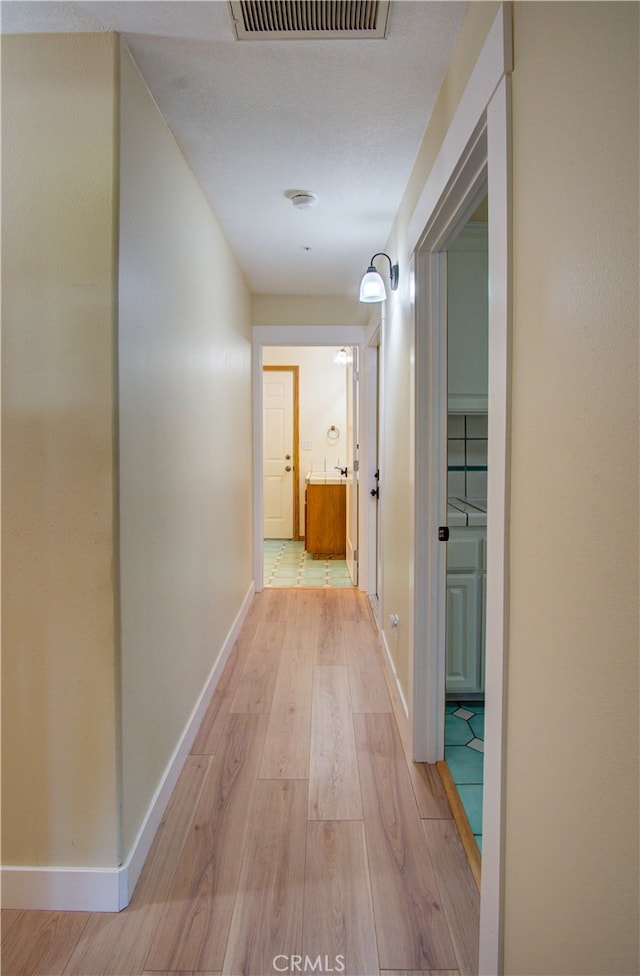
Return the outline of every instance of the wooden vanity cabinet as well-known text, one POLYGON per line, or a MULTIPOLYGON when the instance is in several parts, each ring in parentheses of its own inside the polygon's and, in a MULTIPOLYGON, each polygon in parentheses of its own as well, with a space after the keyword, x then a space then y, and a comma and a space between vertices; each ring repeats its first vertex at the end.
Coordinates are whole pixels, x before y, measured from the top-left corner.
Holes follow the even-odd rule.
POLYGON ((346 551, 346 486, 342 484, 307 484, 305 491, 305 550, 316 557, 345 557, 346 551))

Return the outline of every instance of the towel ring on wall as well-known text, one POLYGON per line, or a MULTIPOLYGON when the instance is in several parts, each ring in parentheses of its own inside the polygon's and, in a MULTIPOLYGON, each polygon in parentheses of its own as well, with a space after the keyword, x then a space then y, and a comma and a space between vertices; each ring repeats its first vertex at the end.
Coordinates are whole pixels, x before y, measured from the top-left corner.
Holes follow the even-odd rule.
POLYGON ((329 440, 336 441, 340 438, 340 431, 335 425, 331 425, 327 432, 327 437, 329 440))

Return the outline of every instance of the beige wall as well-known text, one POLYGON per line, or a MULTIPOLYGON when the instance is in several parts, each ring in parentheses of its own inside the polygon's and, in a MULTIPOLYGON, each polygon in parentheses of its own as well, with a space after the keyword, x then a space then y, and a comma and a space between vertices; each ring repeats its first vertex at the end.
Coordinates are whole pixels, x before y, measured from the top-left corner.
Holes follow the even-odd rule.
POLYGON ((115 676, 114 519, 114 371, 115 269, 114 213, 117 201, 114 161, 116 45, 109 35, 5 36, 2 41, 2 283, 3 366, 2 439, 3 453, 2 860, 6 865, 115 865, 118 855, 115 676))
POLYGON ((218 225, 126 53, 122 52, 122 98, 119 104, 119 43, 111 34, 3 37, 3 618, 3 865, 115 867, 127 856, 158 785, 251 584, 250 296, 218 225))
POLYGON ((367 325, 367 307, 359 302, 357 296, 294 296, 272 295, 253 295, 252 300, 252 324, 260 326, 284 326, 367 325))
POLYGON ((121 120, 120 304, 119 370, 120 406, 123 819, 124 853, 130 849, 142 818, 251 583, 251 357, 250 298, 244 279, 194 178, 127 53, 123 49, 121 120))
POLYGON ((513 78, 514 273, 511 501, 511 604, 506 783, 506 928, 505 971, 510 974, 638 974, 638 181, 638 4, 518 3, 514 6, 515 68, 513 78))

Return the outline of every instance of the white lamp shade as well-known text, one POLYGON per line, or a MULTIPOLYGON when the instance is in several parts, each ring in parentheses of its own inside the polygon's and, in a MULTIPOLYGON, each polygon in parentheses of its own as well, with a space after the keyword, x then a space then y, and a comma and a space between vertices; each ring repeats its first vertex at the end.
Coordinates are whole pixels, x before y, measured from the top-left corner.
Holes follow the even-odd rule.
POLYGON ((362 302, 369 303, 380 302, 386 300, 386 292, 383 280, 380 274, 371 266, 361 280, 359 299, 362 302))

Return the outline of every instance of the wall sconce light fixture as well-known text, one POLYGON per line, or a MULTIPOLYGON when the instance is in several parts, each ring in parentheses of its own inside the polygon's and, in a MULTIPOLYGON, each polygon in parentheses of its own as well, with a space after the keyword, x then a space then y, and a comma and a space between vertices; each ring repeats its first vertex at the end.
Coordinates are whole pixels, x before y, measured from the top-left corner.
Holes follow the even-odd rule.
POLYGON ((369 303, 380 302, 386 300, 386 291, 382 277, 375 268, 373 262, 378 256, 382 256, 386 257, 390 265, 390 274, 389 283, 392 291, 398 289, 399 275, 399 267, 397 263, 393 264, 389 255, 383 252, 378 252, 372 257, 368 268, 361 281, 359 299, 362 302, 369 303))

